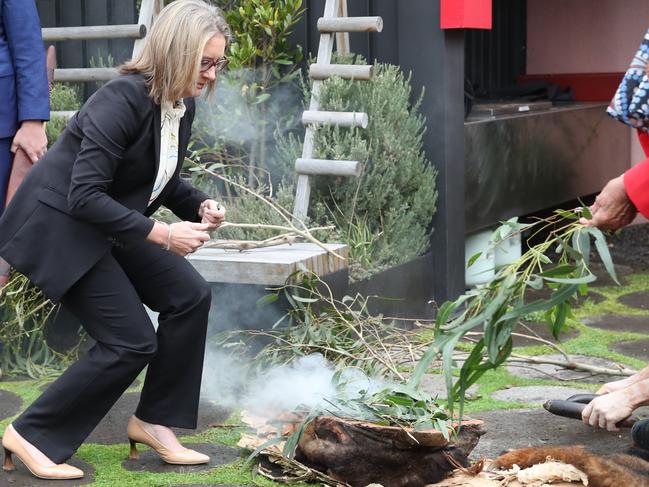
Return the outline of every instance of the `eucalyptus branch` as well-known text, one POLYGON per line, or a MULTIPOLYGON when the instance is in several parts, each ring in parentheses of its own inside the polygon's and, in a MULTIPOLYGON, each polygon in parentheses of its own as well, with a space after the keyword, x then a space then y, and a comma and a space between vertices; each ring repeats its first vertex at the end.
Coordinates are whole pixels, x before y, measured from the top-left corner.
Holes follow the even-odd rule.
POLYGON ((215 177, 228 184, 236 187, 243 191, 248 193, 259 199, 272 208, 280 217, 286 221, 289 226, 294 227, 291 220, 295 217, 287 210, 275 204, 267 198, 239 183, 221 175, 196 162, 189 160, 194 166, 200 168, 200 170, 215 177))
MULTIPOLYGON (((541 313, 556 339, 571 313, 572 300, 579 293, 584 294, 587 284, 597 278, 588 268, 592 242, 606 270, 617 283, 617 278, 605 238, 599 229, 578 224, 581 214, 589 215, 587 207, 573 211, 557 210, 553 216, 526 224, 520 224, 514 219, 505 222, 492 235, 494 247, 514 234, 528 231, 537 236, 547 235, 542 242, 531 247, 516 261, 498 271, 493 279, 479 288, 469 291, 454 301, 442 304, 437 313, 435 339, 425 352, 410 379, 410 386, 417 387, 429 364, 441 354, 451 412, 455 401, 459 401, 462 415, 466 390, 487 371, 501 366, 512 354, 514 330, 527 315, 541 313), (459 341, 475 328, 481 328, 484 332, 467 356, 459 371, 459 377, 454 375, 454 351, 459 341), (527 302, 525 298, 527 290, 540 290, 544 288, 551 292, 550 298, 527 302)), ((477 254, 470 259, 468 265, 472 265, 481 255, 477 254)), ((563 352, 568 367, 576 366, 563 352)), ((591 369, 603 372, 602 368, 591 369)))
MULTIPOLYGON (((315 244, 327 252, 342 260, 346 260, 341 255, 329 249, 310 233, 316 229, 310 230, 303 222, 299 222, 304 229, 300 229, 293 223, 294 217, 292 213, 278 205, 274 203, 269 199, 254 191, 199 164, 190 160, 193 165, 200 168, 204 172, 244 191, 259 199, 276 212, 287 224, 287 226, 268 225, 258 224, 238 224, 226 222, 221 225, 221 228, 231 227, 244 228, 271 229, 294 233, 315 244)), ((319 227, 319 229, 330 229, 333 227, 319 227)))
POLYGON ((616 368, 612 368, 596 366, 568 359, 564 361, 555 359, 526 356, 515 354, 511 354, 510 362, 520 362, 536 364, 543 364, 556 365, 569 370, 578 370, 588 372, 595 374, 611 375, 630 376, 636 373, 638 371, 621 365, 616 368))
MULTIPOLYGON (((328 253, 342 260, 346 260, 341 255, 326 247, 327 246, 311 235, 311 233, 307 230, 304 231, 296 228, 294 225, 290 224, 290 226, 283 226, 267 224, 257 224, 237 223, 225 222, 220 225, 220 229, 229 228, 227 227, 240 228, 267 229, 282 231, 295 234, 315 244, 320 247, 328 253)), ((317 227, 320 229, 331 229, 334 227, 317 227)))
POLYGON ((266 239, 262 241, 246 240, 212 240, 204 245, 203 248, 215 248, 229 250, 237 250, 242 251, 257 248, 264 248, 286 244, 291 245, 296 242, 297 236, 291 233, 287 233, 266 239))

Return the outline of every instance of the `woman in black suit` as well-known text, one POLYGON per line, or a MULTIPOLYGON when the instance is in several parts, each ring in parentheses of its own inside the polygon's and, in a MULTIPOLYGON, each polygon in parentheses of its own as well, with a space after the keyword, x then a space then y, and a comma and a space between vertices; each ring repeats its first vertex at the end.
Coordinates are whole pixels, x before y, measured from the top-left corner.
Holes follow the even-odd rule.
POLYGON ((160 12, 141 54, 121 68, 122 75, 97 91, 72 119, 56 143, 28 175, 0 220, 0 255, 42 289, 45 294, 74 313, 97 344, 56 381, 4 431, 5 470, 13 470, 12 452, 40 478, 80 478, 84 472, 65 463, 147 364, 148 368, 139 404, 127 427, 133 457, 137 442, 151 446, 166 462, 178 464, 207 463, 208 456, 182 447, 169 427, 196 428, 207 320, 211 296, 210 288, 184 257, 199 248, 224 219, 225 211, 213 200, 178 177, 189 139, 194 112, 194 96, 214 88, 217 73, 227 62, 223 53, 231 34, 220 10, 200 0, 176 0, 160 12), (168 225, 149 218, 163 204, 184 221, 168 225), (143 303, 159 314, 157 333, 144 309, 143 303))

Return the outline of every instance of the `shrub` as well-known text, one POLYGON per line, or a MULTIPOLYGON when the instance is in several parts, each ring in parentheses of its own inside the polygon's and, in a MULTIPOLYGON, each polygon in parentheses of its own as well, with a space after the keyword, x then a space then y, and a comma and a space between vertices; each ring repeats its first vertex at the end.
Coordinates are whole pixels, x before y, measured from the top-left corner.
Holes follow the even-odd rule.
MULTIPOLYGON (((349 245, 353 260, 357 264, 351 268, 353 279, 363 278, 387 268, 407 261, 425 252, 429 248, 430 224, 436 208, 437 194, 435 180, 437 171, 425 157, 422 139, 425 129, 425 120, 418 112, 423 94, 412 105, 410 78, 403 75, 397 65, 376 64, 374 81, 351 81, 335 78, 324 81, 320 97, 321 110, 367 112, 369 117, 368 129, 349 129, 325 126, 318 129, 315 139, 314 157, 324 159, 346 159, 357 160, 364 164, 364 171, 360 178, 317 176, 311 179, 312 189, 309 216, 314 223, 334 222, 340 230, 340 238, 349 245)), ((301 153, 302 141, 294 137, 290 137, 282 142, 285 159, 292 163, 301 153)), ((365 63, 362 59, 347 58, 336 61, 365 63)), ((305 101, 310 99, 310 87, 305 84, 305 101)))
MULTIPOLYGON (((78 110, 81 105, 78 89, 75 85, 60 83, 55 83, 50 94, 51 111, 71 111, 78 110)), ((53 116, 46 125, 46 134, 48 141, 48 147, 52 145, 60 135, 67 125, 67 119, 59 116, 53 116)))

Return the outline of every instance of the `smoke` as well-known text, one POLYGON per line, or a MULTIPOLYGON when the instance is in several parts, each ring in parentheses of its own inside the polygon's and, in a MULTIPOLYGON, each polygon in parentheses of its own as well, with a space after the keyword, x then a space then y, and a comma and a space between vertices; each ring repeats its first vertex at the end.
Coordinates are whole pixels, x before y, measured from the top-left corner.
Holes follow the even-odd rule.
POLYGON ((245 366, 239 365, 232 366, 232 358, 218 353, 210 353, 206 361, 212 366, 220 367, 210 379, 204 380, 202 393, 203 397, 221 406, 232 408, 241 408, 254 414, 272 418, 282 412, 289 412, 301 407, 311 409, 329 406, 329 401, 337 397, 354 398, 362 391, 374 392, 384 384, 379 380, 371 379, 358 369, 349 368, 341 372, 339 381, 335 379, 336 371, 319 353, 299 358, 289 364, 276 366, 250 377, 245 366))
POLYGON ((250 159, 249 163, 272 169, 278 156, 276 142, 278 137, 296 129, 301 129, 302 94, 297 82, 274 83, 266 89, 259 88, 264 84, 265 72, 261 69, 241 69, 229 71, 220 76, 215 92, 212 97, 203 96, 198 104, 194 131, 201 143, 209 147, 226 147, 239 149, 250 159))

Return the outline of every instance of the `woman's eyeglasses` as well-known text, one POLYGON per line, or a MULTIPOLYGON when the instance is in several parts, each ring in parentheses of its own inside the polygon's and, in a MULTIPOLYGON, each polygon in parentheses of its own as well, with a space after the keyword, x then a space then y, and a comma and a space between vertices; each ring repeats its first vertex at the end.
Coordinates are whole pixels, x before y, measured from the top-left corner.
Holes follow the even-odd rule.
POLYGON ((209 71, 213 67, 215 67, 217 73, 222 72, 226 67, 229 63, 229 61, 226 57, 222 57, 216 60, 206 59, 201 60, 200 71, 202 73, 209 71))

